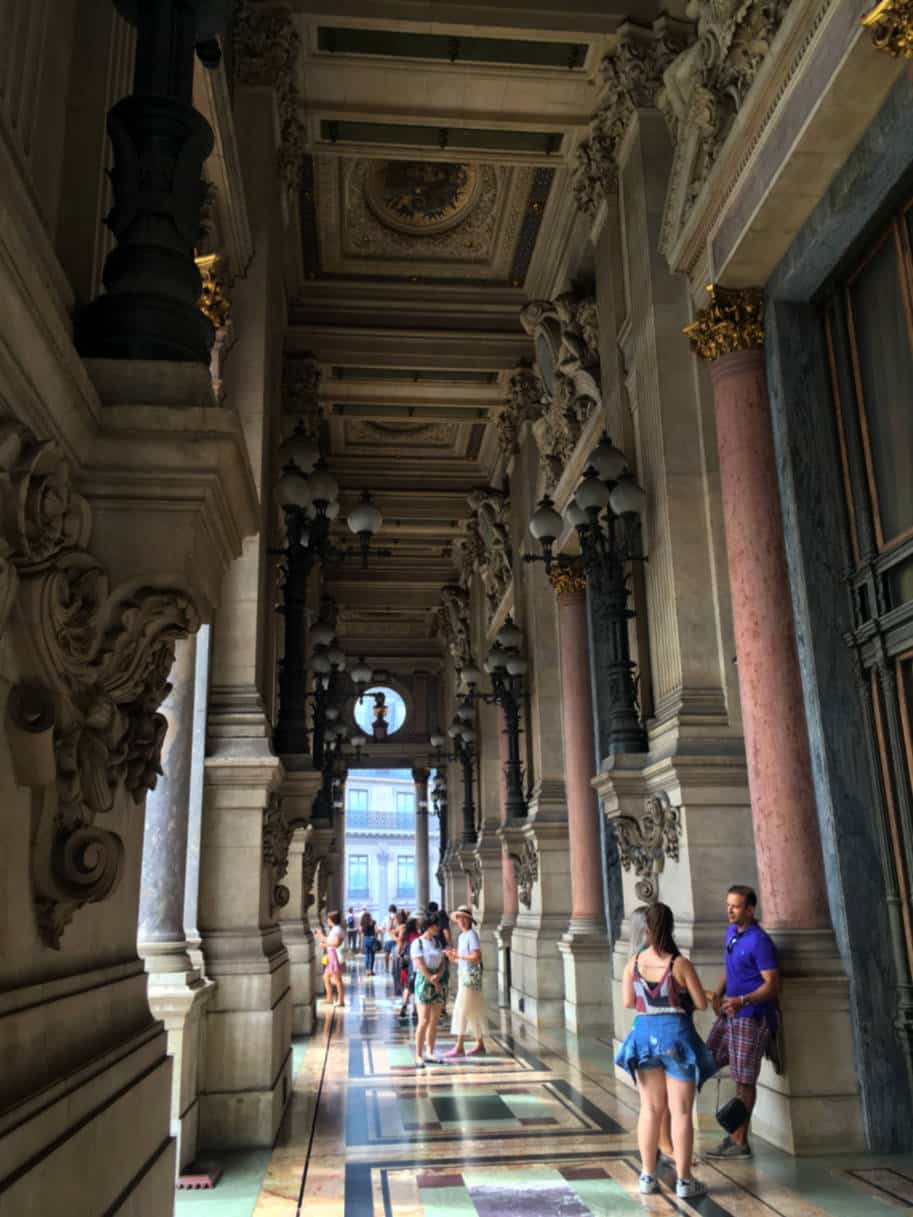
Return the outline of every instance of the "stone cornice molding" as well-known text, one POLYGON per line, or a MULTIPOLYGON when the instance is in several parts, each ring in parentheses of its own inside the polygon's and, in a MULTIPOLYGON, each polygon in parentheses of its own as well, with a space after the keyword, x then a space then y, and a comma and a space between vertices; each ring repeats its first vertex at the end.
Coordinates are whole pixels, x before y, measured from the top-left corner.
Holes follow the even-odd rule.
POLYGON ((73 487, 70 467, 55 441, 40 441, 20 422, 0 422, 0 636, 8 631, 20 680, 9 696, 6 728, 17 785, 33 789, 31 876, 38 932, 46 945, 59 950, 65 927, 84 904, 103 901, 116 889, 123 868, 124 844, 118 833, 95 822, 97 816, 126 808, 126 796, 139 808, 156 783, 167 722, 157 709, 168 694, 175 642, 200 628, 198 609, 183 589, 134 581, 114 585, 105 566, 87 549, 93 524, 90 505, 73 487))
POLYGON ((695 321, 683 329, 699 357, 711 362, 734 352, 760 349, 764 342, 764 297, 757 288, 731 289, 709 284, 707 288, 710 302, 707 307, 699 312, 695 321))
POLYGON ((693 26, 663 15, 649 28, 626 22, 619 26, 616 49, 602 60, 600 71, 603 83, 603 101, 590 126, 590 137, 577 149, 577 167, 574 175, 573 188, 578 208, 585 214, 594 216, 605 197, 613 192, 616 186, 619 148, 635 110, 654 108, 663 85, 663 73, 693 38, 693 26))

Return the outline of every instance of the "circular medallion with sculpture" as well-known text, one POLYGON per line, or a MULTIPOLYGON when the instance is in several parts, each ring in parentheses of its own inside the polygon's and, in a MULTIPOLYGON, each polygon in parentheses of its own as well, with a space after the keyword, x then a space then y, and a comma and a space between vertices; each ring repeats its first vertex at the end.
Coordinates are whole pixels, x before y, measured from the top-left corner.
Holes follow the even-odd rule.
POLYGON ((478 200, 481 182, 477 166, 471 164, 434 161, 410 161, 389 160, 373 162, 365 177, 366 197, 372 211, 381 222, 397 231, 417 235, 429 235, 447 230, 464 221, 478 200))

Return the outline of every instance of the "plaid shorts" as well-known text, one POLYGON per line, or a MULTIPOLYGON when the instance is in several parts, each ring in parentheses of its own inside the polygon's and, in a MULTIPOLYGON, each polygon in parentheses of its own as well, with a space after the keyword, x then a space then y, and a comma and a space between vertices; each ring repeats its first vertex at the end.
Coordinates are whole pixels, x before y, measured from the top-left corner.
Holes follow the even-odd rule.
POLYGON ((731 1018, 721 1014, 714 1023, 707 1040, 707 1046, 720 1068, 729 1065, 732 1079, 738 1083, 754 1085, 757 1081, 769 1036, 769 1027, 766 1020, 751 1017, 731 1018))

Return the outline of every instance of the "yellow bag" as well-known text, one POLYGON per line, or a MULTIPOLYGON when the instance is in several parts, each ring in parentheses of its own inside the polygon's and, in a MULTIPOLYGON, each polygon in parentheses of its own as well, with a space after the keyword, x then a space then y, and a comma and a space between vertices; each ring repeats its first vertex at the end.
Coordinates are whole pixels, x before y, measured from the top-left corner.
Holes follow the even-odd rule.
POLYGON ((322 965, 325 967, 328 963, 328 958, 327 954, 323 954, 321 961, 322 965))

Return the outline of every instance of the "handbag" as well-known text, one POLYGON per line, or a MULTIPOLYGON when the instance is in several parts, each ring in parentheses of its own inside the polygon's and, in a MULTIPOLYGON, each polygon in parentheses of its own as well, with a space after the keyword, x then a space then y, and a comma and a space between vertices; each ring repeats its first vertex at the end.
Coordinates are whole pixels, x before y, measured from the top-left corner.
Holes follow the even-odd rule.
POLYGON ((716 1111, 716 1118, 718 1122, 727 1133, 731 1134, 741 1127, 748 1121, 749 1115, 748 1109, 740 1098, 734 1097, 716 1111))
POLYGON ((482 991, 482 965, 479 963, 467 963, 461 973, 461 983, 463 987, 478 991, 482 991))
POLYGON ((325 952, 321 958, 321 964, 325 967, 328 963, 328 956, 325 952))

